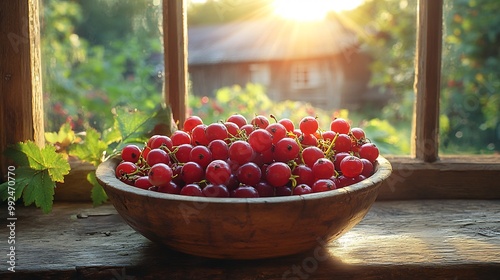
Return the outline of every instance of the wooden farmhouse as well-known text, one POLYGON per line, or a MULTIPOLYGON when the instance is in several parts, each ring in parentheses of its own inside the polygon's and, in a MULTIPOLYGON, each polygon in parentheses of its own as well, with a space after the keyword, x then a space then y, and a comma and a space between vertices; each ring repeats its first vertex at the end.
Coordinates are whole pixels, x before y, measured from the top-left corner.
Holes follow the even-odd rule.
POLYGON ((188 68, 193 94, 197 96, 213 96, 215 91, 221 87, 251 83, 264 85, 270 98, 276 101, 287 100, 306 101, 316 106, 327 109, 348 108, 355 103, 366 102, 370 96, 366 86, 369 76, 369 57, 360 52, 357 34, 347 29, 334 20, 310 22, 299 22, 273 18, 236 22, 217 25, 189 27, 188 32, 188 68))

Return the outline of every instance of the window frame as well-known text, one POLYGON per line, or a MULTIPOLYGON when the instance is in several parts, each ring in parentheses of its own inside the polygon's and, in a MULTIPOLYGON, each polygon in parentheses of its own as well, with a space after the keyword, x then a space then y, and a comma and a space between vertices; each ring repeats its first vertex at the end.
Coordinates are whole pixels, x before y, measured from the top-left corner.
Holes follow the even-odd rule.
POLYGON ((291 89, 296 90, 300 90, 315 89, 320 87, 323 83, 323 77, 321 74, 321 64, 317 61, 295 61, 291 63, 290 71, 291 83, 291 89))
POLYGON ((253 64, 249 64, 248 68, 249 72, 250 80, 251 83, 260 84, 266 87, 268 87, 271 83, 271 67, 270 63, 251 63, 253 64))
MULTIPOLYGON (((439 96, 440 88, 443 0, 418 0, 417 44, 415 66, 415 86, 416 98, 413 122, 412 153, 405 157, 387 157, 393 166, 393 173, 384 183, 379 194, 379 199, 446 199, 457 198, 480 199, 500 199, 500 180, 496 180, 500 170, 500 161, 498 156, 439 156, 438 138, 439 96)), ((0 26, 0 44, 4 45, 0 50, 1 97, 0 104, 0 122, 2 133, 0 140, 0 149, 3 151, 7 145, 20 141, 33 140, 42 146, 44 142, 42 87, 39 38, 39 0, 18 0, 16 1, 0 1, 0 11, 3 16, 0 26), (13 44, 12 38, 17 39, 13 44)), ((165 102, 171 106, 174 118, 181 124, 187 116, 187 20, 186 15, 187 1, 163 0, 163 30, 165 57, 165 102)), ((7 162, 3 156, 0 162, 2 173, 6 170, 7 162)))

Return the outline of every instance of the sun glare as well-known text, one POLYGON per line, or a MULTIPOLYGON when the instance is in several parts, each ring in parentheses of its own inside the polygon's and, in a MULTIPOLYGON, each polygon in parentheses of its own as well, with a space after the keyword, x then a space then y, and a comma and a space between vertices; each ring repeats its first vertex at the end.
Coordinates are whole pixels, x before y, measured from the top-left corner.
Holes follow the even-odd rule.
POLYGON ((274 12, 279 16, 288 19, 300 21, 312 21, 324 19, 328 13, 332 11, 339 12, 353 9, 362 4, 363 0, 292 0, 274 0, 273 5, 274 12))

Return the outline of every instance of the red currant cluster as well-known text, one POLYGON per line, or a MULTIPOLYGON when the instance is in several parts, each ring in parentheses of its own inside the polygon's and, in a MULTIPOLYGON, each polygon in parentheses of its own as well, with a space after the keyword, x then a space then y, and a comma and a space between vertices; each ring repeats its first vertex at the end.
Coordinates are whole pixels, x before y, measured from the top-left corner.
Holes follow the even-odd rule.
POLYGON ((116 175, 121 181, 139 188, 166 193, 195 196, 218 197, 261 197, 299 195, 336 189, 356 183, 372 175, 374 171, 374 164, 379 154, 378 148, 366 138, 363 130, 359 128, 351 128, 349 122, 338 117, 330 123, 330 130, 325 131, 321 130, 317 119, 311 116, 303 117, 297 129, 290 119, 277 119, 271 116, 276 121, 272 124, 267 117, 260 115, 254 117, 249 123, 243 115, 233 114, 225 122, 204 124, 201 118, 194 116, 187 118, 183 126, 183 130, 176 130, 171 136, 155 135, 150 138, 145 147, 141 149, 136 145, 128 145, 123 148, 121 155, 123 161, 116 167, 116 175))

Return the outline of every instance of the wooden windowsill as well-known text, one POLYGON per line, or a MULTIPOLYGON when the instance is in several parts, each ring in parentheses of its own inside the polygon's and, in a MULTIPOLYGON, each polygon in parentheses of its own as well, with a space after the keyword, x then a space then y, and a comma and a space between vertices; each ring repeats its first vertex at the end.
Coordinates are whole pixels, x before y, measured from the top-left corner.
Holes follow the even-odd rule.
MULTIPOLYGON (((181 254, 149 241, 126 225, 110 204, 94 208, 90 204, 74 203, 56 203, 52 213, 44 215, 36 208, 18 206, 16 214, 16 273, 2 269, 1 279, 157 279, 363 279, 497 279, 500 274, 500 200, 413 200, 409 201, 377 201, 363 221, 341 238, 302 254, 273 259, 246 261, 216 260, 181 254)), ((2 248, 4 256, 8 246, 6 240, 2 248)), ((9 236, 4 226, 1 232, 4 237, 9 236)), ((6 211, 2 211, 1 219, 6 221, 6 211)), ((3 262, 4 268, 9 265, 3 262)))

